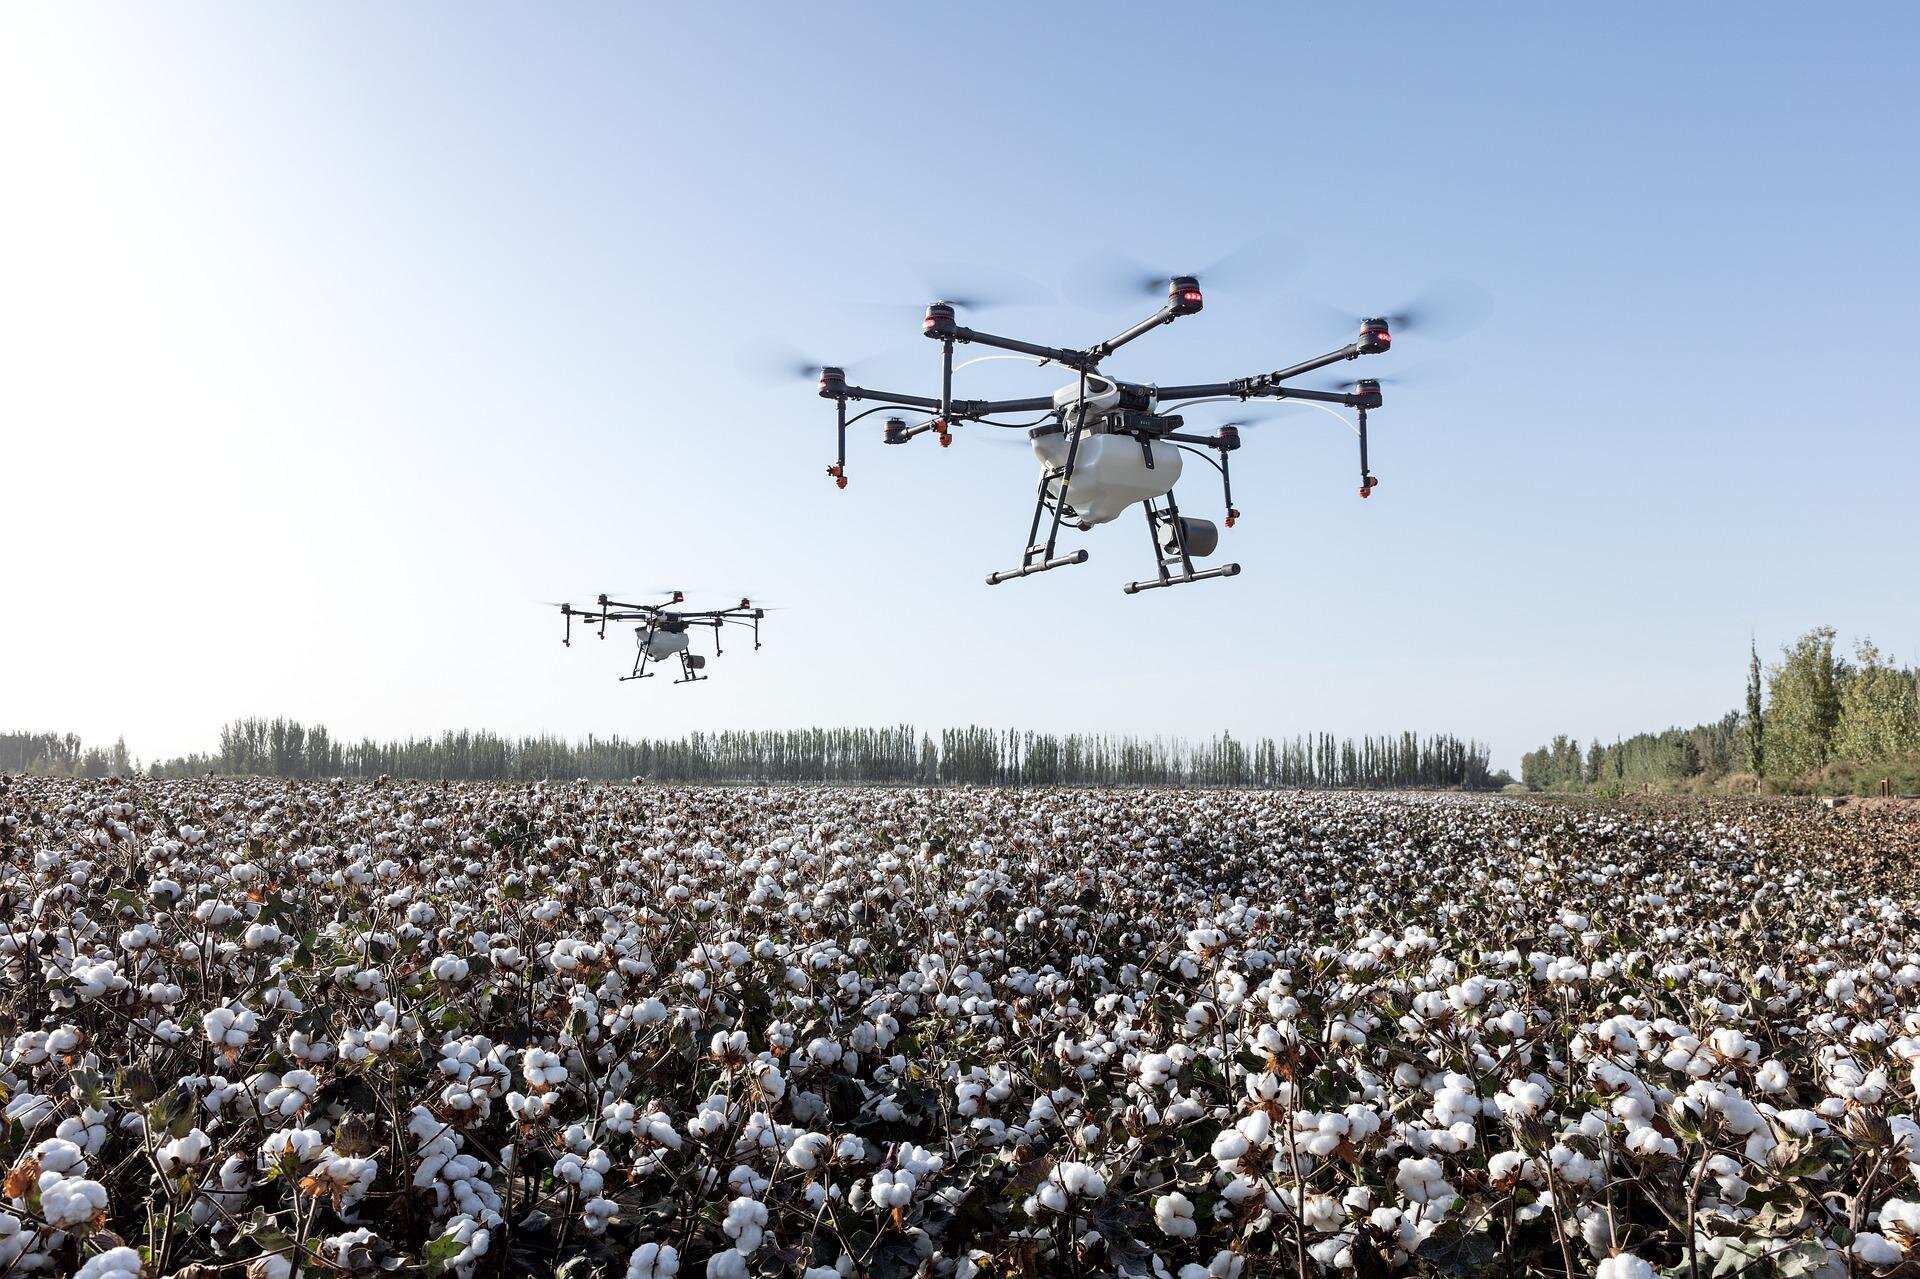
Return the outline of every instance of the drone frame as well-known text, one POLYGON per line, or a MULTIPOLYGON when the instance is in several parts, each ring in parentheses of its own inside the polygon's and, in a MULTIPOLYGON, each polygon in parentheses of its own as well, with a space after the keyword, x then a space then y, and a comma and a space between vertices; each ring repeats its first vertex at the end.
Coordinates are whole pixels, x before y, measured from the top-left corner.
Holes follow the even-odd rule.
MULTIPOLYGON (((632 673, 620 677, 621 682, 654 677, 647 665, 659 665, 662 660, 651 653, 650 642, 655 633, 685 633, 690 627, 701 626, 712 628, 715 638, 715 656, 723 655, 721 636, 726 625, 750 626, 755 651, 762 647, 759 628, 765 610, 744 597, 738 606, 718 610, 678 611, 672 607, 685 599, 683 591, 666 592, 668 599, 660 604, 634 604, 614 600, 604 593, 597 595, 595 610, 574 609, 568 602, 559 606, 565 620, 564 646, 571 647, 571 623, 576 617, 597 628, 598 637, 604 641, 608 623, 640 622, 636 627, 637 653, 632 673)), ((690 646, 678 652, 682 675, 671 682, 675 684, 703 681, 711 677, 698 673, 705 667, 705 656, 693 654, 690 646)))
MULTIPOLYGON (((992 420, 996 414, 1041 412, 1059 425, 1031 432, 1035 436, 1057 429, 1069 432, 1064 463, 1042 469, 1027 542, 1019 567, 988 575, 990 585, 1087 561, 1087 549, 1058 554, 1059 530, 1071 507, 1065 498, 1089 424, 1087 382, 1109 355, 1154 329, 1204 309, 1197 277, 1173 276, 1165 303, 1152 315, 1107 340, 1082 350, 1040 345, 958 324, 954 303, 937 302, 926 308, 923 335, 941 343, 941 393, 937 398, 866 388, 848 383, 842 367, 821 368, 817 393, 836 402, 838 458, 826 473, 845 489, 847 426, 874 413, 905 407, 932 415, 912 426, 896 415, 885 422, 885 443, 902 445, 919 434, 934 432, 944 448, 951 444, 951 426, 966 421, 1001 427, 1031 425, 992 420), (994 400, 956 400, 952 393, 955 344, 980 344, 1076 370, 1081 376, 1077 396, 1065 406, 1053 396, 994 400), (873 401, 877 406, 849 416, 849 401, 873 401)), ((1237 426, 1222 426, 1211 436, 1181 432, 1182 417, 1157 412, 1161 402, 1226 399, 1298 400, 1339 405, 1357 410, 1362 499, 1379 483, 1368 467, 1367 413, 1383 403, 1378 381, 1359 380, 1350 393, 1286 386, 1285 382, 1339 362, 1388 351, 1392 339, 1386 318, 1363 319, 1357 339, 1334 351, 1275 371, 1219 382, 1161 387, 1102 377, 1119 392, 1118 403, 1102 412, 1105 417, 1121 416, 1120 429, 1107 425, 1108 434, 1129 434, 1140 441, 1147 468, 1153 467, 1151 444, 1162 440, 1206 460, 1220 473, 1228 528, 1240 517, 1232 499, 1229 454, 1241 444, 1237 426)), ((1156 561, 1157 579, 1126 584, 1126 594, 1240 573, 1238 563, 1196 571, 1186 525, 1170 490, 1163 497, 1143 500, 1156 561)))

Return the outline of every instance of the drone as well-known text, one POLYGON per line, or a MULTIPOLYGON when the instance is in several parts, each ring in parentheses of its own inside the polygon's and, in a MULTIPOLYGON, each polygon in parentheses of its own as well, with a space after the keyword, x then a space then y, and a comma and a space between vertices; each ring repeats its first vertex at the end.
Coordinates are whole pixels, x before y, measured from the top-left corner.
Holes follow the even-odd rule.
POLYGON ((818 395, 837 404, 838 458, 826 473, 845 489, 847 428, 864 417, 885 412, 883 442, 897 446, 928 432, 950 447, 952 427, 965 422, 1026 429, 1041 468, 1030 528, 1019 566, 987 576, 989 586, 1087 561, 1085 548, 1060 553, 1059 540, 1063 524, 1083 531, 1114 520, 1137 503, 1145 512, 1157 568, 1157 578, 1125 584, 1126 594, 1239 574, 1237 562, 1201 570, 1193 563, 1218 549, 1219 529, 1211 520, 1183 516, 1173 496, 1185 453, 1199 457, 1219 472, 1228 529, 1241 516, 1233 503, 1229 458, 1241 445, 1239 424, 1222 424, 1211 435, 1188 432, 1178 409, 1198 401, 1297 400, 1356 410, 1361 498, 1368 498, 1378 483, 1368 461, 1368 412, 1382 406, 1380 381, 1367 378, 1330 391, 1285 384, 1330 365, 1390 350, 1390 316, 1363 319, 1356 340, 1336 350, 1282 369, 1227 381, 1162 387, 1119 380, 1098 371, 1108 356, 1154 329, 1203 310, 1203 296, 1196 275, 1166 278, 1166 301, 1154 314, 1107 340, 1084 349, 1050 347, 960 325, 954 302, 940 301, 926 307, 922 333, 942 346, 941 390, 937 397, 911 395, 853 386, 840 366, 819 370, 818 395), (1074 372, 1077 379, 1047 397, 991 400, 956 399, 953 394, 954 350, 961 343, 996 348, 1074 372), (1025 422, 1000 421, 1000 415, 1039 412, 1043 417, 1025 422), (877 406, 848 416, 852 401, 875 401, 877 406), (926 417, 910 424, 901 409, 926 417))
POLYGON ((597 595, 594 609, 575 609, 568 603, 558 605, 566 623, 563 646, 571 647, 572 620, 579 618, 587 625, 597 625, 599 638, 605 640, 608 623, 640 622, 636 627, 637 651, 632 673, 621 677, 621 682, 653 677, 656 673, 647 669, 677 655, 682 673, 675 684, 705 680, 706 657, 690 651, 690 629, 696 627, 711 627, 715 636, 715 656, 722 655, 721 634, 726 625, 751 626, 755 651, 762 647, 759 628, 766 610, 743 598, 736 607, 701 611, 684 611, 673 608, 684 601, 684 594, 678 590, 665 593, 670 597, 660 604, 631 604, 611 599, 607 594, 597 595))

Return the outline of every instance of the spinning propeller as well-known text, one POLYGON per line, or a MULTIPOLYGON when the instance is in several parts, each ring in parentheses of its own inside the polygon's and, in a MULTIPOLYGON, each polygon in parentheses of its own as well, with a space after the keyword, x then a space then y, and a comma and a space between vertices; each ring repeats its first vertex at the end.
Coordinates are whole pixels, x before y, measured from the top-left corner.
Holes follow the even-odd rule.
POLYGON ((1356 327, 1378 318, 1386 321, 1394 336, 1412 334, 1437 341, 1453 341, 1479 328, 1492 316, 1492 296, 1479 286, 1462 279, 1440 280, 1394 309, 1362 314, 1300 296, 1288 304, 1287 310, 1302 312, 1313 322, 1356 327))
POLYGON ((1092 311, 1112 311, 1134 306, 1146 299, 1164 299, 1175 280, 1194 280, 1207 291, 1251 293, 1266 289, 1290 273, 1294 257, 1285 240, 1276 234, 1259 235, 1226 254, 1192 269, 1168 270, 1153 267, 1135 257, 1110 249, 1091 255, 1070 269, 1062 289, 1069 300, 1092 311))

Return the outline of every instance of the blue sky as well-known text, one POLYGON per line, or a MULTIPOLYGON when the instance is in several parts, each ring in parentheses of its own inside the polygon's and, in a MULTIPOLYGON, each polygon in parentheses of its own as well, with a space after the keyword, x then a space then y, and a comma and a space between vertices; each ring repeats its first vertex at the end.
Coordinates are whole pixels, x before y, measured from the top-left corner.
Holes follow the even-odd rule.
MULTIPOLYGON (((9 7, 0 18, 0 402, 13 542, 0 666, 0 720, 128 741, 142 755, 208 746, 231 715, 282 712, 377 736, 463 725, 576 734, 899 721, 1174 733, 1443 730, 1490 740, 1504 765, 1557 730, 1589 738, 1714 717, 1738 703, 1749 633, 1768 651, 1819 622, 1920 656, 1911 488, 1920 454, 1897 373, 1915 299, 1912 8, 1760 5, 1285 8, 1278 6, 570 6, 9 7), (866 303, 924 303, 917 265, 955 259, 1052 283, 1107 246, 1182 270, 1262 234, 1287 268, 1114 357, 1115 374, 1162 383, 1255 373, 1343 343, 1300 298, 1363 312, 1462 276, 1493 296, 1492 321, 1445 346, 1407 336, 1368 372, 1440 361, 1444 375, 1391 390, 1374 423, 1375 498, 1356 500, 1351 437, 1316 413, 1267 425, 1235 459, 1239 578, 1129 599, 1117 587, 1148 570, 1144 532, 1130 519, 1086 535, 1087 565, 989 589, 984 574, 1016 562, 1033 489, 1027 456, 967 439, 882 451, 876 429, 855 438, 847 491, 830 486, 831 412, 807 387, 742 380, 739 353, 778 340, 830 359, 882 353, 862 374, 905 390, 932 385, 936 348, 866 303), (748 591, 783 604, 760 654, 729 651, 699 688, 617 685, 630 645, 562 647, 545 601, 663 585, 716 601, 748 591)), ((1068 345, 1106 337, 1130 317, 1061 303, 992 315, 993 326, 1068 345)), ((1049 376, 997 363, 969 385, 1040 395, 1049 376)), ((1198 475, 1179 492, 1205 514, 1217 495, 1198 475)))

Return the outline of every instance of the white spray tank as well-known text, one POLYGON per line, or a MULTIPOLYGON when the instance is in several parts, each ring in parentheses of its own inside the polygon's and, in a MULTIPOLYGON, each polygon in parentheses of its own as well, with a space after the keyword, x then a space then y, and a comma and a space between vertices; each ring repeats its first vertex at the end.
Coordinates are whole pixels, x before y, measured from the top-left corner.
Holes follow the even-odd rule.
POLYGON ((1135 503, 1168 494, 1181 476, 1182 458, 1178 447, 1164 441, 1152 441, 1145 446, 1132 436, 1092 433, 1106 414, 1119 406, 1120 390, 1110 379, 1092 373, 1086 377, 1086 401, 1082 411, 1078 382, 1059 389, 1052 397, 1065 427, 1032 437, 1034 453, 1049 471, 1065 465, 1071 432, 1082 413, 1090 428, 1080 441, 1065 499, 1087 526, 1110 522, 1135 503), (1153 466, 1147 466, 1147 450, 1151 451, 1153 466))
POLYGON ((672 631, 654 630, 649 634, 643 633, 642 646, 653 659, 660 660, 682 652, 688 648, 689 638, 685 631, 672 631))

